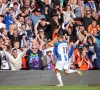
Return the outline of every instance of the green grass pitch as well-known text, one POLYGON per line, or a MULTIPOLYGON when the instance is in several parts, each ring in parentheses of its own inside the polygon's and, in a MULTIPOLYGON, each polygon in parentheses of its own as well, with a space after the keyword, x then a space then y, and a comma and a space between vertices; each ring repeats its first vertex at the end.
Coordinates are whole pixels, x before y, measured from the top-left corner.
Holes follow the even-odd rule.
POLYGON ((100 87, 96 87, 84 86, 0 86, 0 90, 100 90, 100 87))

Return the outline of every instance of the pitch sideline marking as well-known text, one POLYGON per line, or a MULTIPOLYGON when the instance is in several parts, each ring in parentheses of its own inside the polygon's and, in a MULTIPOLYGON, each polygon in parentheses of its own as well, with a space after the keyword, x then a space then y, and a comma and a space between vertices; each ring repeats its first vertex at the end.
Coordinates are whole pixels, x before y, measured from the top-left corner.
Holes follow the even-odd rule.
MULTIPOLYGON (((14 90, 12 89, 19 90, 28 90, 26 89, 31 90, 38 90, 40 89, 43 90, 41 89, 46 90, 54 90, 55 88, 10 88, 6 88, 6 90, 14 90)), ((96 88, 82 88, 84 89, 80 88, 74 88, 75 90, 79 89, 78 90, 82 89, 80 90, 87 90, 94 89, 98 89, 100 87, 96 88)), ((70 89, 74 89, 72 88, 62 88, 65 90, 70 89)), ((1 88, 0 90, 5 90, 5 88, 1 88)), ((61 90, 61 88, 57 88, 55 89, 60 90, 61 90)))

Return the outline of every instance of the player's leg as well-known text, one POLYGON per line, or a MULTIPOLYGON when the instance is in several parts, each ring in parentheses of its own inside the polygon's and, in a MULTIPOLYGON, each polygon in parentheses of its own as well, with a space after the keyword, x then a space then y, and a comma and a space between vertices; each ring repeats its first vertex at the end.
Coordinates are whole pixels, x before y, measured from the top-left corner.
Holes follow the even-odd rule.
POLYGON ((62 78, 61 77, 60 70, 64 69, 62 68, 63 66, 63 62, 59 61, 57 61, 55 68, 55 72, 58 80, 59 82, 60 83, 56 86, 63 86, 62 78))
POLYGON ((78 70, 76 70, 68 69, 70 70, 64 69, 65 74, 67 74, 67 75, 71 73, 75 73, 75 72, 79 74, 81 76, 82 76, 82 72, 78 70))
POLYGON ((57 78, 59 82, 59 84, 55 86, 63 86, 63 84, 60 72, 57 68, 55 71, 57 78))
POLYGON ((64 73, 68 75, 69 73, 69 63, 67 62, 66 61, 63 67, 64 69, 64 73))
POLYGON ((77 72, 80 76, 82 76, 82 72, 78 70, 76 70, 70 69, 70 65, 67 61, 64 65, 64 70, 65 74, 73 73, 77 72))

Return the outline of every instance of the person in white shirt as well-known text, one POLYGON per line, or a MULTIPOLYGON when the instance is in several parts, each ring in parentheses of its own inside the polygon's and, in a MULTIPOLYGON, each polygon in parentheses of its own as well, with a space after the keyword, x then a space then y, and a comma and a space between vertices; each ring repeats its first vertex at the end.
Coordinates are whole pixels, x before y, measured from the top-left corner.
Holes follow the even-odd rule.
MULTIPOLYGON (((22 58, 26 53, 28 49, 28 44, 25 40, 25 47, 27 47, 22 50, 24 51, 19 54, 18 49, 14 48, 14 50, 13 48, 11 54, 4 49, 4 47, 2 47, 3 49, 4 54, 5 54, 9 61, 11 68, 11 70, 20 70, 22 67, 22 58)), ((25 39, 23 35, 24 41, 25 39)))
POLYGON ((13 49, 12 52, 12 54, 11 54, 4 49, 3 51, 6 56, 9 60, 10 66, 11 66, 11 70, 20 70, 22 66, 22 59, 21 61, 22 58, 26 53, 28 49, 29 48, 25 48, 21 54, 18 54, 17 49, 13 49))
MULTIPOLYGON (((10 67, 8 59, 2 50, 0 50, 0 54, 1 64, 1 70, 10 70, 10 67)), ((4 41, 3 41, 0 43, 4 46, 5 50, 7 50, 7 46, 6 46, 4 41)))
POLYGON ((0 29, 3 28, 5 28, 5 24, 3 23, 4 15, 0 15, 0 29))

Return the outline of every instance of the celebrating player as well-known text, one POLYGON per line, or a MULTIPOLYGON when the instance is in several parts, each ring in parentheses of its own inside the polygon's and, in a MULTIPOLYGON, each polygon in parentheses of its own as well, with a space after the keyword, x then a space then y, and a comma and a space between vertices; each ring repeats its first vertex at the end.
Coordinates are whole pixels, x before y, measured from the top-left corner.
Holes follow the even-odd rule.
POLYGON ((56 85, 59 86, 63 86, 63 81, 62 83, 61 75, 59 71, 60 70, 64 70, 65 74, 67 74, 71 73, 76 72, 80 75, 82 76, 82 73, 78 70, 71 70, 70 67, 70 63, 68 55, 68 43, 64 41, 63 40, 63 36, 64 35, 60 34, 58 36, 58 42, 55 43, 54 48, 54 52, 57 59, 56 65, 55 68, 56 75, 60 83, 61 84, 56 85))

